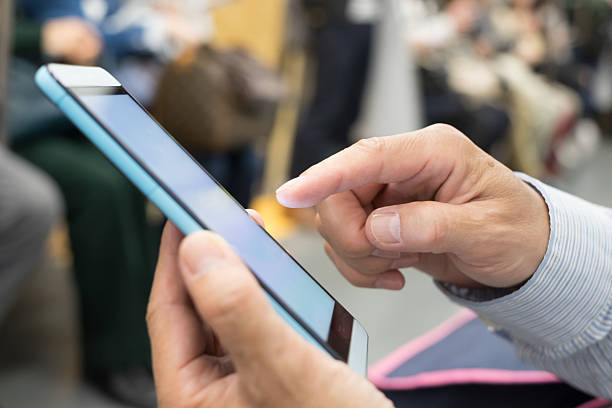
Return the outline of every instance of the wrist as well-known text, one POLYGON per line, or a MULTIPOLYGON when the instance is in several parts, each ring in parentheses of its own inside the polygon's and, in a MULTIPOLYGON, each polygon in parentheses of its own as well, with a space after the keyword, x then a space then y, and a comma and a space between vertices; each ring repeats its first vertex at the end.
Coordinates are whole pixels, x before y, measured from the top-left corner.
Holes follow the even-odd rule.
POLYGON ((527 261, 522 271, 518 271, 516 282, 513 286, 517 286, 519 288, 532 277, 542 263, 546 255, 549 245, 551 228, 549 211, 550 211, 545 199, 539 190, 527 179, 523 178, 521 174, 517 174, 522 181, 526 189, 530 204, 528 212, 526 210, 527 218, 522 222, 529 223, 529 230, 526 235, 527 240, 527 249, 530 253, 527 257, 527 261))
POLYGON ((550 224, 549 209, 545 199, 531 182, 517 173, 517 178, 505 184, 505 192, 484 207, 494 209, 494 215, 483 226, 483 233, 488 236, 481 242, 489 242, 477 251, 483 258, 477 258, 476 262, 468 258, 467 264, 470 268, 465 274, 464 279, 440 279, 445 282, 440 284, 460 297, 473 297, 477 301, 492 299, 505 296, 517 291, 533 277, 545 258, 548 249, 550 237, 550 224), (485 267, 479 267, 480 263, 484 263, 485 267))
POLYGON ((435 281, 435 283, 442 291, 451 295, 457 298, 476 303, 489 301, 510 295, 519 290, 526 282, 520 284, 512 287, 504 288, 491 287, 487 286, 473 287, 464 287, 455 285, 447 282, 435 281))

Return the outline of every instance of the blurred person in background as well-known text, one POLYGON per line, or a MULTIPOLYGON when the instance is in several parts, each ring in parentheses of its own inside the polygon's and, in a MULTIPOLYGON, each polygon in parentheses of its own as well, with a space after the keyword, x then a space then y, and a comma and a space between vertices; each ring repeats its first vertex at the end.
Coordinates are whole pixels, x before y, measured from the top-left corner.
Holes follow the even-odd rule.
MULTIPOLYGON (((462 130, 480 147, 489 153, 497 142, 504 138, 510 126, 510 119, 504 104, 493 102, 482 97, 469 99, 453 89, 448 65, 449 53, 465 53, 465 45, 462 40, 475 30, 484 12, 484 7, 479 0, 452 0, 448 1, 428 0, 407 0, 400 2, 405 24, 405 37, 417 60, 421 82, 425 124, 442 122, 451 124, 462 130)), ((479 82, 473 81, 465 87, 478 93, 491 82, 489 77, 468 69, 466 75, 472 74, 479 82)))
MULTIPOLYGON (((480 146, 488 151, 508 136, 507 145, 512 148, 512 163, 516 168, 537 175, 559 171, 559 164, 569 165, 571 160, 564 159, 564 153, 577 137, 576 126, 581 114, 581 104, 577 94, 544 72, 543 67, 558 66, 569 54, 569 27, 562 11, 554 2, 523 0, 485 2, 474 0, 453 0, 442 2, 440 9, 435 2, 424 0, 421 15, 431 16, 408 30, 411 43, 416 50, 423 68, 426 108, 429 122, 441 121, 452 124, 464 131, 480 146), (539 102, 544 99, 552 102, 544 105, 539 102)), ((593 140, 584 149, 583 156, 593 151, 593 140)))
POLYGON ((0 30, 0 330, 4 319, 12 303, 19 293, 19 288, 32 271, 42 252, 50 230, 54 224, 62 215, 62 202, 56 185, 45 175, 11 153, 4 147, 8 104, 6 90, 8 65, 12 22, 10 3, 4 2, 0 7, 0 14, 4 13, 0 30))
POLYGON ((128 404, 136 406, 155 406, 155 396, 150 367, 150 351, 144 318, 155 258, 153 239, 145 211, 145 199, 61 114, 38 90, 33 81, 35 69, 42 62, 54 61, 78 64, 95 64, 104 50, 104 33, 93 23, 84 18, 79 0, 47 1, 24 0, 17 2, 17 15, 14 33, 14 57, 11 63, 10 99, 11 126, 9 135, 13 150, 50 175, 59 186, 64 197, 80 310, 85 376, 103 391, 128 404))
POLYGON ((573 38, 571 26, 565 13, 564 4, 552 1, 514 0, 506 3, 494 4, 490 9, 483 29, 476 39, 477 49, 480 55, 493 61, 495 71, 507 90, 513 115, 513 126, 512 137, 514 141, 522 141, 523 155, 530 155, 528 139, 532 139, 531 154, 543 161, 544 167, 540 172, 556 173, 562 170, 574 167, 594 152, 599 141, 600 133, 591 116, 588 98, 582 97, 586 91, 566 80, 558 73, 576 71, 573 65, 573 38), (544 106, 541 100, 552 101, 544 106))
POLYGON ((315 68, 314 87, 312 98, 301 119, 296 133, 290 175, 295 177, 312 165, 346 147, 350 144, 350 132, 358 117, 362 101, 370 59, 374 26, 380 12, 377 0, 303 0, 312 39, 312 51, 315 68))
MULTIPOLYGON (((165 0, 146 1, 88 0, 19 0, 14 52, 11 73, 11 108, 13 123, 10 136, 15 151, 51 175, 59 184, 66 201, 70 238, 80 302, 84 351, 84 367, 87 378, 113 397, 131 405, 153 406, 155 398, 150 370, 150 355, 144 320, 144 312, 152 277, 154 245, 145 211, 145 199, 42 95, 34 85, 33 78, 36 66, 43 62, 53 61, 85 65, 100 64, 113 73, 145 104, 152 103, 161 73, 165 65, 190 48, 198 47, 212 36, 212 21, 207 9, 215 2, 189 1, 178 3, 165 0)), ((232 157, 199 157, 221 182, 232 187, 227 177, 240 178, 239 191, 231 190, 246 206, 249 200, 253 170, 236 171, 232 157)), ((253 149, 249 146, 249 159, 253 149)))

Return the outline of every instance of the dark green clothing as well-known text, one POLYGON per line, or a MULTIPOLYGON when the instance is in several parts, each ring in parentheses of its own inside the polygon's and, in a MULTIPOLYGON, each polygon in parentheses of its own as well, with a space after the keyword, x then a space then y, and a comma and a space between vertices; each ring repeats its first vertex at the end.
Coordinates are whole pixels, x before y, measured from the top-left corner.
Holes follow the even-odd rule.
POLYGON ((66 204, 68 225, 74 262, 74 271, 79 298, 85 369, 92 374, 106 374, 112 371, 135 367, 150 366, 150 349, 145 321, 146 307, 154 269, 157 238, 146 220, 145 199, 128 180, 113 167, 94 146, 82 136, 78 132, 59 111, 48 103, 33 82, 33 74, 40 60, 40 24, 21 16, 15 21, 14 36, 14 55, 21 57, 14 59, 11 69, 11 117, 13 121, 9 134, 15 151, 50 175, 60 187, 66 204))
POLYGON ((150 231, 145 215, 145 198, 90 143, 78 135, 48 135, 17 144, 14 149, 25 158, 51 175, 59 185, 66 201, 68 221, 76 281, 80 300, 85 367, 90 372, 105 372, 135 366, 150 366, 150 353, 145 322, 146 305, 152 281, 154 254, 150 231))
POLYGON ((20 56, 38 59, 40 58, 41 46, 41 24, 22 17, 18 16, 14 26, 13 35, 13 48, 18 51, 20 56))

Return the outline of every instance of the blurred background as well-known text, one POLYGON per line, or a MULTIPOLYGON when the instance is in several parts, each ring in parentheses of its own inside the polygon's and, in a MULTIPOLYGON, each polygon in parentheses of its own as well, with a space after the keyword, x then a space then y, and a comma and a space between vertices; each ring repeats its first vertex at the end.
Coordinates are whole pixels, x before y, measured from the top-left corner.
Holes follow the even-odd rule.
POLYGON ((457 311, 420 272, 406 269, 407 288, 397 293, 352 288, 341 278, 323 252, 322 242, 314 229, 314 210, 285 210, 276 203, 273 192, 284 181, 361 138, 410 131, 439 121, 456 126, 484 150, 509 166, 601 204, 612 205, 612 0, 5 0, 0 3, 0 407, 155 407, 148 342, 144 318, 164 218, 43 96, 33 84, 34 71, 45 61, 104 66, 244 205, 261 211, 270 232, 362 322, 370 334, 370 363, 374 363, 399 346, 439 324, 457 311))

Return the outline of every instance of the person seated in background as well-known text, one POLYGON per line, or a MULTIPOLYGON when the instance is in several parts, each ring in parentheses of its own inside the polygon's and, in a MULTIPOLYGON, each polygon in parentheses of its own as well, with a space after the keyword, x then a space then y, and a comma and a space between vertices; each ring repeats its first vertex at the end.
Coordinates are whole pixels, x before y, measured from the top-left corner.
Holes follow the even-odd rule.
MULTIPOLYGON (((399 269, 413 266, 430 275, 448 298, 474 310, 505 338, 510 338, 519 356, 534 366, 552 372, 570 384, 595 396, 612 399, 612 246, 612 210, 583 201, 528 176, 515 173, 475 146, 466 136, 448 125, 436 125, 412 133, 363 140, 314 166, 276 191, 279 202, 290 207, 316 206, 320 231, 326 241, 326 252, 344 276, 356 286, 399 291, 406 281, 399 269)), ((160 407, 389 407, 393 405, 372 384, 298 335, 275 311, 250 271, 222 238, 207 230, 185 237, 170 223, 164 232, 147 318, 153 352, 153 365, 160 407)))
POLYGON ((422 88, 424 121, 427 125, 440 122, 451 124, 464 132, 482 149, 489 152, 504 139, 511 126, 508 109, 504 102, 491 98, 489 86, 497 81, 492 80, 489 72, 483 72, 473 65, 466 69, 453 70, 452 62, 459 56, 470 55, 470 42, 466 40, 478 28, 479 22, 485 14, 486 6, 477 0, 452 0, 448 1, 414 0, 406 0, 405 5, 406 39, 418 62, 422 88), (466 76, 457 81, 453 81, 455 73, 466 76), (463 86, 460 90, 455 88, 456 83, 463 86), (462 92, 464 90, 470 91, 467 95, 462 92))
MULTIPOLYGON (((187 48, 205 40, 211 28, 202 10, 207 10, 208 2, 178 3, 166 0, 150 2, 135 1, 20 0, 17 4, 20 13, 15 30, 15 57, 12 64, 11 104, 13 119, 11 134, 13 150, 51 175, 59 185, 66 200, 68 225, 81 311, 84 365, 86 377, 110 395, 130 405, 154 406, 155 397, 150 369, 150 355, 144 319, 146 305, 154 264, 154 241, 146 218, 144 197, 88 142, 69 123, 43 96, 33 82, 35 68, 42 62, 52 61, 87 65, 99 64, 110 70, 144 103, 151 102, 157 84, 157 74, 164 64, 187 48), (201 25, 193 28, 194 19, 201 25)), ((250 196, 252 173, 246 167, 234 168, 231 176, 245 186, 246 193, 241 195, 232 191, 246 206, 250 196)), ((215 156, 209 164, 215 176, 227 174, 230 166, 215 156)), ((225 177, 218 178, 227 185, 225 177)))
POLYGON ((475 0, 452 0, 444 2, 437 13, 425 6, 409 21, 408 38, 420 61, 425 99, 426 123, 442 122, 451 124, 463 131, 485 151, 494 153, 514 167, 535 175, 557 172, 565 168, 572 167, 594 150, 597 140, 584 146, 575 143, 581 136, 574 131, 581 116, 581 104, 577 94, 552 78, 543 68, 560 64, 569 52, 569 27, 560 7, 552 2, 525 0, 516 0, 505 2, 483 2, 475 0), (552 102, 543 106, 540 101, 546 99, 552 102), (571 156, 566 153, 571 150, 580 154, 571 156), (504 154, 503 144, 512 155, 504 154))
POLYGON ((47 1, 22 0, 17 3, 18 16, 15 22, 14 51, 10 72, 9 105, 11 120, 9 139, 15 152, 48 174, 59 186, 65 202, 73 265, 79 302, 83 351, 83 366, 86 378, 105 392, 129 405, 150 407, 155 405, 154 386, 150 369, 150 350, 144 318, 155 261, 155 236, 146 216, 145 199, 63 116, 39 91, 32 80, 36 69, 43 60, 80 64, 94 64, 105 47, 97 27, 83 18, 78 1, 59 0, 47 1))
POLYGON ((11 4, 3 3, 0 7, 0 13, 8 13, 2 16, 3 24, 0 28, 0 331, 14 300, 18 297, 21 285, 26 281, 41 257, 50 231, 55 222, 62 216, 63 206, 57 187, 48 177, 11 153, 4 145, 8 117, 6 87, 8 77, 6 61, 9 57, 9 42, 12 19, 8 10, 11 4))
POLYGON ((554 173, 576 166, 594 152, 599 141, 599 130, 593 121, 583 116, 590 116, 588 102, 580 99, 577 88, 568 87, 559 81, 555 72, 571 60, 572 31, 563 9, 557 2, 542 0, 515 0, 505 3, 495 3, 491 5, 478 33, 474 37, 475 52, 483 58, 492 62, 493 70, 506 89, 513 112, 513 140, 532 141, 523 145, 523 151, 530 145, 533 152, 544 165, 541 170, 525 168, 535 174, 554 173), (552 101, 543 106, 542 100, 552 101))
POLYGON ((46 241, 51 228, 62 216, 63 207, 59 192, 55 184, 45 175, 8 151, 0 145, 0 329, 4 319, 12 304, 18 295, 21 286, 33 270, 41 255, 44 250, 46 241))

